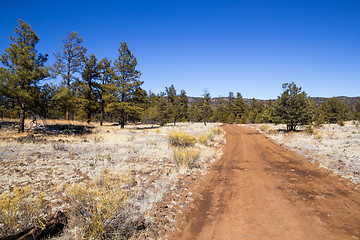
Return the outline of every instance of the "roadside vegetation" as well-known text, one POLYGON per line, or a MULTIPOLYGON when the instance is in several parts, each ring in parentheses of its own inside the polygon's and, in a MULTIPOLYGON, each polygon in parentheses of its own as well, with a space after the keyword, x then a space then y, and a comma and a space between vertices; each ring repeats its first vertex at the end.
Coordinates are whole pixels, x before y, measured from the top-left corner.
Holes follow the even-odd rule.
POLYGON ((348 121, 343 123, 321 124, 321 126, 311 125, 303 126, 296 132, 291 132, 283 131, 285 125, 281 124, 277 125, 273 124, 258 124, 246 125, 266 134, 268 137, 308 158, 313 162, 324 168, 328 169, 339 175, 349 179, 357 185, 360 185, 360 156, 359 152, 360 140, 360 130, 358 121, 348 121))
MULTIPOLYGON (((29 130, 25 133, 17 133, 17 122, 9 120, 3 123, 0 133, 1 170, 0 181, 0 237, 16 234, 35 226, 40 231, 46 227, 56 213, 61 212, 66 213, 67 223, 62 233, 54 237, 58 239, 134 239, 151 238, 156 239, 174 230, 176 226, 175 217, 181 212, 191 207, 193 196, 188 192, 197 187, 213 162, 220 158, 224 141, 224 134, 217 124, 187 123, 180 123, 175 126, 171 124, 161 127, 153 127, 149 125, 128 125, 125 129, 107 122, 102 125, 96 124, 89 127, 87 123, 48 120, 49 129, 43 131, 29 130), (199 136, 210 136, 205 144, 198 141, 199 136)), ((25 127, 31 121, 26 120, 25 127)))

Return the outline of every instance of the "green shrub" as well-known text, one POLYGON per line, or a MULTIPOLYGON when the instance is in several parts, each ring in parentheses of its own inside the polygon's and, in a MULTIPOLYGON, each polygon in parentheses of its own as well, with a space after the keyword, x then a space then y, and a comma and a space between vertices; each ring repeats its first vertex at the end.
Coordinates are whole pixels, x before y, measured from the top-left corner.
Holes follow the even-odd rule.
POLYGON ((42 227, 45 222, 43 211, 45 203, 44 200, 44 194, 42 193, 37 195, 33 193, 32 187, 25 187, 23 188, 15 188, 13 192, 9 194, 3 193, 0 197, 0 236, 5 236, 12 235, 25 229, 35 226, 42 227))
POLYGON ((185 148, 175 147, 174 150, 174 159, 177 165, 180 169, 191 169, 194 165, 197 159, 198 160, 200 156, 200 150, 199 150, 195 148, 185 148))
POLYGON ((196 143, 196 139, 195 136, 192 135, 184 132, 178 131, 173 131, 169 133, 168 137, 170 145, 174 146, 175 147, 185 147, 192 146, 196 143))
POLYGON ((339 120, 338 123, 339 126, 345 126, 345 124, 343 120, 339 120))

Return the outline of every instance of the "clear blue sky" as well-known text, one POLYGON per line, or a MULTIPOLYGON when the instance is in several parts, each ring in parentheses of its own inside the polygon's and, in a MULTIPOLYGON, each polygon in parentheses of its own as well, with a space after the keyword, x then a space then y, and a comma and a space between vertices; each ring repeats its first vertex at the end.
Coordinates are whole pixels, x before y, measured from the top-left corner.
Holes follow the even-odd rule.
POLYGON ((281 83, 294 81, 311 96, 360 96, 360 0, 354 0, 308 0, 271 1, 251 0, 245 1, 177 0, 79 1, 18 1, 0 0, 0 48, 1 54, 10 44, 9 36, 14 34, 14 28, 19 18, 30 24, 41 40, 37 46, 40 53, 50 54, 49 65, 54 62, 53 52, 60 51, 61 40, 71 31, 77 31, 83 38, 83 43, 89 53, 94 53, 99 58, 107 57, 114 60, 121 42, 126 41, 138 60, 138 69, 142 72, 143 88, 156 93, 163 91, 165 87, 174 84, 177 90, 183 89, 191 96, 201 96, 206 88, 213 97, 227 96, 229 91, 241 92, 244 97, 264 99, 275 98, 282 92, 281 83))

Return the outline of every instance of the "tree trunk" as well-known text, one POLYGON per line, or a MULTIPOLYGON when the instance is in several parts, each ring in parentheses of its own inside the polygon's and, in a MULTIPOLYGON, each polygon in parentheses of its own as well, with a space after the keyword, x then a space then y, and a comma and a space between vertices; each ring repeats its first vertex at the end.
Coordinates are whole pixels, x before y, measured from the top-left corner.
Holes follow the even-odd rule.
POLYGON ((100 118, 100 126, 103 126, 103 121, 104 109, 105 108, 101 107, 100 118))
POLYGON ((124 129, 125 123, 125 112, 123 109, 121 112, 121 120, 120 124, 122 129, 124 129))
POLYGON ((25 103, 23 102, 21 102, 20 107, 20 121, 19 132, 23 133, 24 132, 25 118, 25 103))
POLYGON ((69 121, 69 110, 66 110, 66 120, 69 121))

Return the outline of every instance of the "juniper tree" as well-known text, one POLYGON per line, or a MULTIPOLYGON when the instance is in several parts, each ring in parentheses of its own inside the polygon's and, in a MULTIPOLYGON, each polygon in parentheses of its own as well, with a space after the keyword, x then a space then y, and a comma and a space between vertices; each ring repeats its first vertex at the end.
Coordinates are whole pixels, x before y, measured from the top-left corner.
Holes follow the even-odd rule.
POLYGON ((287 130, 291 131, 295 131, 299 125, 305 125, 311 123, 313 118, 313 108, 310 100, 305 92, 301 90, 301 86, 299 89, 294 82, 290 83, 286 83, 282 85, 283 93, 279 96, 275 105, 275 111, 277 119, 277 122, 285 123, 287 126, 287 130))
POLYGON ((40 91, 39 82, 49 76, 48 68, 44 66, 49 56, 45 55, 39 54, 35 48, 40 39, 32 29, 30 25, 19 19, 19 26, 15 28, 15 36, 11 36, 10 39, 12 42, 1 57, 1 61, 4 67, 0 67, 0 76, 1 80, 0 85, 0 90, 1 94, 14 101, 20 107, 20 124, 19 131, 24 133, 24 128, 25 112, 29 110, 36 109, 40 95, 40 91))
POLYGON ((69 112, 75 107, 74 102, 75 102, 74 89, 73 85, 76 80, 76 74, 81 72, 85 56, 87 49, 81 45, 82 43, 82 38, 78 36, 77 32, 73 31, 68 34, 63 40, 62 48, 62 52, 54 53, 56 61, 53 67, 54 74, 62 77, 63 81, 61 82, 61 86, 58 91, 54 98, 65 111, 66 113, 66 120, 69 120, 69 112))
POLYGON ((137 60, 128 48, 127 43, 123 42, 118 50, 118 56, 114 63, 114 67, 115 77, 114 84, 116 88, 115 95, 111 103, 107 106, 107 110, 111 112, 119 118, 119 122, 122 128, 124 128, 126 121, 130 118, 140 115, 143 110, 137 103, 134 99, 134 95, 136 91, 143 83, 139 79, 141 75, 140 71, 136 70, 137 60))

